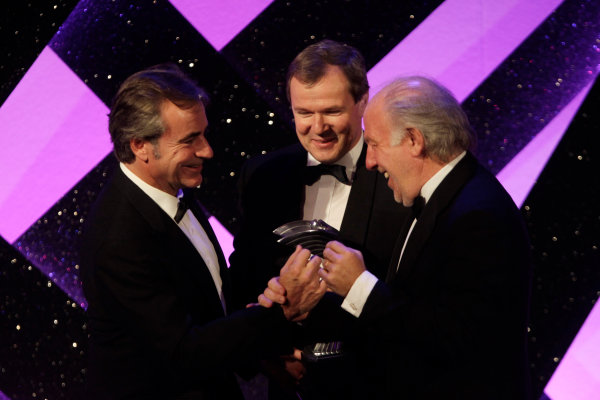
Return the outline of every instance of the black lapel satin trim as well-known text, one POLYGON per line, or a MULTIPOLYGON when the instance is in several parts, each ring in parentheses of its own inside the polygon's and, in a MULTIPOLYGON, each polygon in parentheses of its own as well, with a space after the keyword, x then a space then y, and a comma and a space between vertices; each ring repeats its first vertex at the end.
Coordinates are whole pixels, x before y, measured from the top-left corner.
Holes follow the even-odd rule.
POLYGON ((304 167, 306 166, 308 154, 306 150, 298 143, 290 148, 290 157, 289 161, 291 166, 290 168, 281 168, 280 184, 288 188, 282 192, 290 194, 287 199, 282 199, 283 204, 287 204, 294 216, 288 222, 295 220, 299 220, 303 219, 303 214, 305 199, 305 188, 303 174, 304 167))
POLYGON ((398 263, 405 240, 411 225, 412 225, 412 220, 406 219, 401 229, 396 241, 387 273, 386 278, 386 283, 392 282, 398 270, 398 263))
POLYGON ((194 190, 194 202, 189 206, 192 212, 206 233, 212 243, 218 259, 220 275, 222 282, 222 289, 226 304, 232 304, 231 295, 231 283, 229 278, 229 274, 226 261, 220 245, 216 236, 204 212, 203 208, 197 199, 194 190))
MULTIPOLYGON (((435 227, 437 218, 449 205, 460 190, 473 176, 477 167, 477 162, 473 155, 468 152, 465 156, 446 177, 436 189, 429 200, 426 204, 410 236, 396 275, 396 279, 405 280, 415 267, 415 263, 432 232, 435 227)), ((398 263, 399 255, 394 258, 398 263)))
POLYGON ((362 247, 365 245, 368 232, 368 225, 371 218, 374 201, 374 197, 376 194, 376 187, 377 171, 368 171, 365 164, 367 148, 365 143, 357 164, 356 172, 354 178, 340 229, 340 236, 343 241, 362 247))
POLYGON ((204 260, 196 248, 183 232, 177 224, 173 221, 171 225, 167 228, 165 240, 174 248, 181 248, 177 255, 173 255, 173 263, 177 268, 186 268, 186 273, 190 278, 197 280, 197 285, 200 289, 198 295, 202 295, 206 300, 206 304, 210 306, 215 314, 220 316, 224 315, 223 307, 211 274, 204 260))

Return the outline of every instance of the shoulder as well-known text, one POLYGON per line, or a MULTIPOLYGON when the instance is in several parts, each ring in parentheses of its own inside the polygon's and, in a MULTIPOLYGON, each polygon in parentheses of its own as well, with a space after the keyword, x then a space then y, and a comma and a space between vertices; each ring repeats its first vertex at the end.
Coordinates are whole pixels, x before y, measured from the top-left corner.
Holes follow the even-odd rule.
POLYGON ((504 208, 513 211, 518 211, 517 207, 509 194, 493 174, 480 164, 478 164, 471 179, 465 185, 461 193, 461 197, 463 201, 468 202, 479 208, 504 208))
POLYGON ((249 184, 257 184, 263 181, 270 184, 275 181, 282 180, 287 180, 293 174, 301 170, 301 168, 306 162, 306 157, 307 153, 299 143, 293 145, 251 158, 242 167, 240 175, 240 183, 243 187, 249 184))
POLYGON ((522 230, 523 222, 521 213, 508 193, 494 175, 478 162, 474 167, 472 176, 464 184, 456 194, 445 213, 449 225, 457 227, 478 227, 477 231, 493 230, 507 234, 522 230))
POLYGON ((122 173, 117 167, 113 175, 108 181, 92 207, 85 224, 84 231, 84 239, 95 241, 99 244, 106 241, 115 242, 121 240, 129 240, 133 237, 146 236, 155 231, 162 230, 164 213, 160 207, 122 173))
POLYGON ((249 172, 261 171, 266 169, 279 168, 287 168, 296 167, 305 163, 307 153, 301 145, 298 143, 274 151, 251 158, 244 165, 244 169, 249 172))
POLYGON ((494 175, 490 172, 477 160, 473 154, 468 153, 450 172, 441 182, 432 195, 430 202, 435 204, 436 208, 441 210, 449 206, 458 206, 461 208, 475 208, 488 207, 494 205, 515 206, 511 198, 494 175))

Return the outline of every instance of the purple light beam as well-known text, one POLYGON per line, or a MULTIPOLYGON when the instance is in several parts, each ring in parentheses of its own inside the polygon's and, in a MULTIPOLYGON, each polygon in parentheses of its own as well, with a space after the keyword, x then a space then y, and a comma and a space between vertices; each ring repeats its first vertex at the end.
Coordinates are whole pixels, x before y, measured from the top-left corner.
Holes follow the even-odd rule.
POLYGON ((170 0, 170 2, 194 27, 218 52, 250 23, 259 14, 268 6, 272 3, 272 0, 222 0, 218 1, 208 0, 170 0))
POLYGON ((598 399, 600 392, 600 302, 598 300, 551 378, 545 389, 545 393, 553 400, 589 400, 598 399))
POLYGON ((371 95, 395 77, 401 75, 426 75, 434 78, 449 89, 461 103, 484 79, 534 31, 562 1, 558 0, 521 0, 499 1, 448 0, 443 3, 376 65, 368 73, 369 81, 374 90, 371 95))
POLYGON ((2 173, 0 192, 0 233, 10 244, 20 236, 78 181, 92 169, 112 148, 107 130, 107 108, 95 95, 62 61, 50 48, 46 47, 0 109, 0 125, 4 130, 0 138, 0 169, 2 173))
MULTIPOLYGON (((526 199, 531 189, 544 168, 549 158, 553 153, 592 86, 593 80, 565 107, 561 111, 556 117, 525 146, 496 176, 511 196, 516 205, 520 208, 526 199)), ((600 342, 598 347, 600 350, 600 342)))

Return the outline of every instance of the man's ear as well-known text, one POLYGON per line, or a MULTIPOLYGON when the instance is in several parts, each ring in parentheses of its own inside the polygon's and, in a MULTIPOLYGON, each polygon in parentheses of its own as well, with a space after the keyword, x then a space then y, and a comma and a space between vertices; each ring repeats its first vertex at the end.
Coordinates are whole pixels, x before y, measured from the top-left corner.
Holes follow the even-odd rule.
POLYGON ((138 138, 130 139, 130 147, 136 158, 139 159, 145 163, 148 162, 149 158, 150 146, 151 144, 147 141, 138 138))
POLYGON ((368 90, 358 102, 359 110, 361 117, 363 116, 368 102, 369 96, 368 90))
POLYGON ((424 137, 421 131, 415 128, 407 128, 407 138, 409 141, 410 145, 409 149, 411 154, 416 157, 421 156, 425 154, 425 142, 424 137))

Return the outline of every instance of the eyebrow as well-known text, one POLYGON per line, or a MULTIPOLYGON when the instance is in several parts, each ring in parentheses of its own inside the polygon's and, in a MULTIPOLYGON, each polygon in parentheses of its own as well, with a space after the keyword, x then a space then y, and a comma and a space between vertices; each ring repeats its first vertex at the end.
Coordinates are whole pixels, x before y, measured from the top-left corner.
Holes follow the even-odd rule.
POLYGON ((293 108, 294 111, 299 112, 312 112, 310 113, 319 112, 325 113, 328 112, 341 111, 344 107, 340 105, 334 105, 321 110, 315 110, 309 109, 302 107, 297 107, 293 108))
POLYGON ((293 110, 297 112, 309 112, 310 110, 306 109, 308 108, 300 107, 293 107, 293 110))
POLYGON ((197 132, 192 132, 187 135, 181 139, 180 138, 179 143, 184 143, 191 139, 199 136, 203 134, 205 132, 203 131, 195 131, 197 132))

